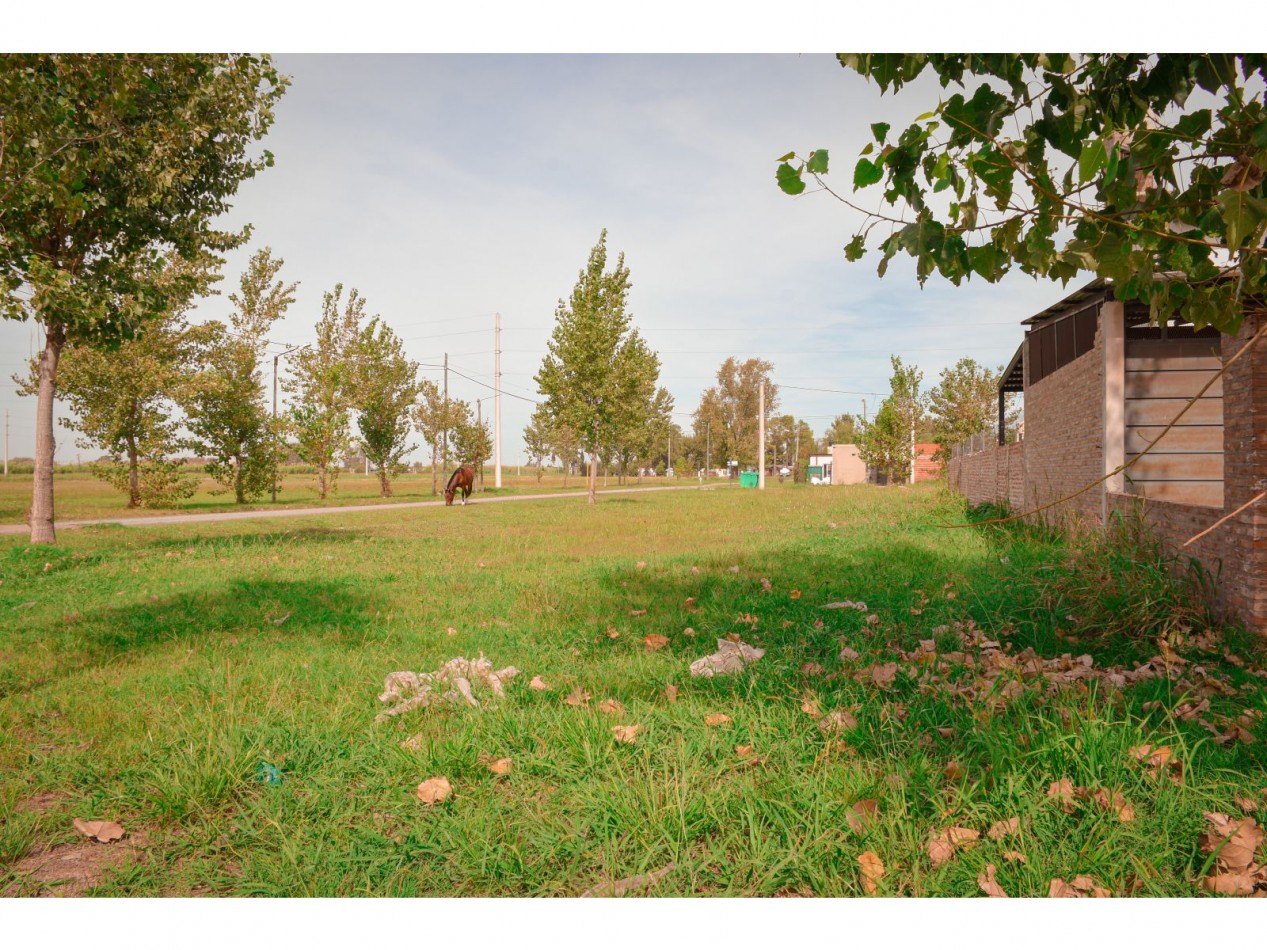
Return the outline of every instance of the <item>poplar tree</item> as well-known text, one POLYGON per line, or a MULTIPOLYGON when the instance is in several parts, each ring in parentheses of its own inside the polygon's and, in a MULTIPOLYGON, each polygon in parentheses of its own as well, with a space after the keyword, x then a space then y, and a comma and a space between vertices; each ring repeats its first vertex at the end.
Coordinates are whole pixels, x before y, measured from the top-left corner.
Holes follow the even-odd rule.
MULTIPOLYGON (((193 262, 204 252, 222 252, 243 243, 247 231, 227 232, 215 226, 241 182, 273 163, 271 153, 250 157, 248 147, 265 135, 273 120, 272 108, 288 84, 266 56, 189 54, 7 55, 0 59, 0 316, 38 322, 46 340, 38 365, 35 472, 30 520, 32 543, 54 543, 53 408, 63 347, 99 349, 136 336, 143 323, 169 308, 150 279, 161 270, 167 251, 193 262)), ((169 288, 177 298, 189 288, 169 288)))
POLYGON ((199 371, 189 387, 185 403, 193 448, 206 458, 208 475, 233 492, 238 504, 262 496, 276 484, 282 438, 267 406, 265 385, 260 367, 270 329, 293 303, 297 283, 285 284, 277 277, 284 263, 266 247, 254 254, 240 280, 239 291, 228 298, 236 306, 227 325, 213 320, 194 328, 193 335, 197 343, 199 371))
POLYGON ((283 388, 293 397, 288 420, 289 428, 296 441, 296 452, 302 460, 316 467, 318 496, 323 500, 336 489, 340 462, 352 448, 350 413, 356 401, 358 378, 356 348, 364 316, 365 302, 356 289, 351 290, 345 303, 342 283, 323 295, 322 316, 316 326, 316 343, 291 355, 292 375, 283 388))
POLYGON ((418 446, 408 443, 412 431, 411 414, 420 391, 418 379, 418 364, 405 358, 402 341, 380 318, 376 317, 359 333, 354 350, 357 375, 355 401, 360 441, 366 459, 378 470, 381 497, 392 496, 391 479, 405 469, 403 458, 418 446))
POLYGON ((582 447, 590 453, 588 487, 589 503, 596 503, 598 454, 613 444, 621 429, 630 396, 645 387, 642 377, 653 369, 658 375, 658 359, 648 361, 649 350, 631 327, 631 316, 625 311, 631 281, 621 253, 613 270, 607 271, 606 232, 604 228, 567 302, 560 300, 555 312, 556 322, 541 369, 534 378, 545 397, 546 412, 555 425, 569 427, 577 433, 582 447))

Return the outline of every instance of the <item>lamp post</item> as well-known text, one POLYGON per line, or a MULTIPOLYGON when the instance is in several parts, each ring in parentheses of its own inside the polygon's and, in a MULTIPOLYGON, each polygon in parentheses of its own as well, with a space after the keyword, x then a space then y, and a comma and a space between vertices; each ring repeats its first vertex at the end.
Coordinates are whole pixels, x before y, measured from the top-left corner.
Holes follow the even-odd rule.
MULTIPOLYGON (((274 424, 274 435, 276 431, 275 421, 277 415, 278 401, 278 366, 280 358, 295 352, 310 348, 311 343, 292 347, 274 356, 273 381, 273 398, 272 417, 274 424)), ((272 503, 277 504, 277 473, 275 469, 272 481, 272 503)))

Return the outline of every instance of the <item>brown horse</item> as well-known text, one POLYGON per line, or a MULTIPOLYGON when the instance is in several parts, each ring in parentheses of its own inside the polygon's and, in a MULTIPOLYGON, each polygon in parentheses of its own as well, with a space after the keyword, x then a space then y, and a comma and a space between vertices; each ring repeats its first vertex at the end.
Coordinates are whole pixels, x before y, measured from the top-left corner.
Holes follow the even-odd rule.
POLYGON ((456 493, 460 488, 463 499, 462 504, 466 505, 474 486, 475 474, 473 467, 469 465, 462 465, 452 474, 447 483, 444 492, 446 506, 452 505, 456 493))

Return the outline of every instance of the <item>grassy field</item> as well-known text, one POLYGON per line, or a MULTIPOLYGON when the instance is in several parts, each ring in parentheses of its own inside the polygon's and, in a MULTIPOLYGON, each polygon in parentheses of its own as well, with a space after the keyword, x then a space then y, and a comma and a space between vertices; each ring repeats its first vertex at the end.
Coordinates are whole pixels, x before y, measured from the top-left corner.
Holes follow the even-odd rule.
MULTIPOLYGON (((990 879, 1011 896, 1046 896, 1056 879, 1118 895, 1196 895, 1213 859, 1198 846, 1208 810, 1264 818, 1265 750, 1252 731, 1263 708, 1261 657, 1237 630, 1171 629, 1164 648, 1149 631, 1099 641, 1080 619, 1094 611, 1067 569, 1071 550, 1040 533, 943 529, 965 514, 939 487, 816 489, 774 485, 765 493, 732 489, 605 498, 593 508, 572 499, 243 523, 65 531, 54 550, 0 538, 0 894, 534 896, 621 893, 660 895, 979 896, 990 879), (480 656, 519 670, 500 700, 475 684, 480 708, 444 703, 378 721, 386 673, 435 670, 451 658, 480 656), (737 675, 693 679, 687 668, 732 634, 766 653, 737 675), (73 819, 118 821, 127 835, 111 845, 86 841, 73 819), (453 789, 446 801, 424 805, 415 788, 443 776, 453 789), (1118 687, 1110 677, 1152 659, 1154 674, 1118 687), (1140 762, 1133 751, 1143 744, 1169 749, 1170 761, 1140 762), (640 726, 631 743, 618 741, 616 727, 640 726), (986 832, 1014 818, 1016 827, 996 840, 986 832)), ((1121 621, 1153 594, 1133 579, 1112 611, 1121 621)))
MULTIPOLYGON (((267 498, 239 506, 231 494, 211 479, 204 477, 196 494, 173 508, 127 509, 125 495, 86 472, 59 474, 55 479, 55 503, 57 520, 81 520, 115 518, 136 518, 157 515, 264 509, 278 507, 339 506, 382 503, 377 475, 341 474, 336 492, 323 502, 317 498, 314 476, 294 474, 283 477, 276 506, 267 498)), ((539 483, 533 470, 525 469, 518 475, 514 466, 503 470, 503 488, 494 490, 491 466, 485 476, 485 492, 498 495, 584 490, 584 477, 571 476, 565 485, 561 474, 545 473, 539 483)), ((31 503, 32 476, 14 474, 0 480, 0 524, 20 524, 31 503)), ((405 502, 432 501, 443 496, 431 494, 431 474, 404 474, 393 481, 393 501, 405 502)), ((648 479, 644 479, 642 485, 690 484, 689 480, 648 479)), ((617 478, 607 479, 609 487, 617 487, 617 478)), ((442 492, 445 479, 441 477, 437 485, 442 492)), ((631 478, 626 484, 636 485, 638 480, 631 478)))

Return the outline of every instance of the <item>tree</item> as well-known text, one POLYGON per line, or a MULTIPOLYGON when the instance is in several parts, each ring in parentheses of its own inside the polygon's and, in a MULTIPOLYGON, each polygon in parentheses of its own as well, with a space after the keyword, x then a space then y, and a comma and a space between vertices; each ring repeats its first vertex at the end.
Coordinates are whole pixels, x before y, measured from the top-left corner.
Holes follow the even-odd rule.
POLYGON ((914 444, 923 426, 925 400, 919 391, 923 375, 915 366, 906 366, 899 356, 891 356, 892 375, 890 379, 890 394, 882 403, 873 421, 862 424, 858 439, 859 455, 865 464, 894 480, 909 480, 914 462, 914 444))
MULTIPOLYGON (((272 125, 273 106, 288 84, 267 58, 241 55, 7 55, 0 64, 0 312, 6 319, 36 320, 46 332, 37 388, 36 464, 30 522, 32 543, 54 543, 53 410, 59 363, 65 345, 96 349, 133 336, 145 320, 161 314, 169 305, 146 279, 159 272, 169 249, 188 261, 239 245, 246 232, 225 232, 213 226, 241 182, 272 163, 271 153, 252 159, 246 151, 272 125)), ((188 287, 170 287, 177 299, 188 287)))
POLYGON ((199 372, 188 389, 185 406, 194 449, 207 458, 207 474, 231 491, 239 504, 263 495, 276 484, 281 446, 280 434, 265 404, 266 394, 259 364, 267 344, 266 334, 293 303, 297 283, 285 284, 277 277, 285 261, 274 257, 268 246, 254 254, 240 280, 239 292, 229 296, 235 307, 227 325, 213 320, 194 328, 193 334, 199 348, 199 372))
POLYGON ((355 351, 364 314, 365 302, 356 289, 352 289, 340 313, 343 285, 337 283, 333 291, 324 293, 322 315, 316 326, 316 342, 310 347, 297 352, 291 357, 293 377, 283 385, 294 397, 290 412, 289 426, 297 441, 296 450, 300 458, 317 467, 317 491, 323 501, 337 487, 338 463, 352 448, 349 413, 355 403, 358 374, 355 351))
POLYGON ((460 420, 452 430, 452 442, 458 461, 471 464, 478 472, 482 472, 484 462, 492 456, 493 444, 489 421, 482 419, 477 421, 468 403, 460 400, 454 403, 460 420))
POLYGON ((441 446, 451 444, 454 427, 462 420, 460 414, 461 404, 453 400, 446 401, 440 387, 431 380, 420 380, 417 401, 412 410, 412 418, 415 428, 431 450, 432 494, 438 494, 438 465, 441 446))
MULTIPOLYGON (((854 190, 882 183, 891 215, 863 211, 863 225, 845 249, 848 260, 860 260, 875 232, 882 274, 899 251, 914 257, 920 283, 935 271, 956 284, 975 275, 995 283, 1013 269, 1066 282, 1084 270, 1113 281, 1116 298, 1148 302, 1154 323, 1173 317, 1235 333, 1250 301, 1260 301, 1267 290, 1264 237, 1267 226, 1267 114, 1260 86, 1267 78, 1267 56, 1260 54, 932 54, 840 54, 840 64, 895 92, 930 67, 943 84, 963 87, 891 140, 885 122, 871 126, 874 139, 853 169, 854 190), (969 79, 984 80, 967 96, 969 79)), ((803 192, 807 175, 823 185, 829 157, 821 148, 802 160, 792 152, 781 161, 776 179, 787 193, 803 192)))
POLYGON ((773 414, 778 404, 778 387, 768 380, 774 366, 771 362, 752 358, 740 363, 733 357, 728 357, 717 372, 718 385, 705 391, 695 415, 695 430, 698 436, 706 428, 710 430, 714 458, 738 460, 742 463, 755 463, 758 453, 758 413, 760 384, 765 381, 765 408, 768 416, 773 414))
POLYGON ((616 382, 616 407, 612 417, 611 432, 611 455, 620 465, 620 477, 622 482, 629 467, 650 453, 666 440, 674 398, 662 387, 657 387, 660 363, 657 356, 634 329, 622 348, 615 366, 616 382))
POLYGON ((381 497, 391 497, 391 478, 404 470, 403 457, 417 447, 408 443, 411 432, 411 411, 420 392, 417 376, 418 364, 405 358, 402 341, 376 316, 360 333, 354 348, 357 370, 355 403, 362 447, 366 458, 378 470, 381 497))
POLYGON ((823 442, 824 451, 828 451, 833 444, 850 444, 857 441, 857 424, 853 415, 847 414, 841 414, 834 418, 824 435, 823 442))
MULTIPOLYGON (((928 394, 930 414, 932 418, 933 438, 940 446, 938 457, 947 460, 954 446, 990 428, 996 419, 998 388, 1001 369, 992 372, 969 358, 962 358, 952 367, 942 370, 938 383, 928 394)), ((1018 411, 1010 405, 1010 393, 1005 406, 1005 428, 1010 428, 1014 434, 1018 411)))
POLYGON ((537 407, 523 433, 523 439, 526 456, 530 463, 535 462, 537 470, 537 483, 541 484, 543 464, 546 459, 555 457, 554 437, 548 419, 542 411, 542 406, 537 407))
POLYGON ((606 232, 604 228, 567 302, 560 299, 555 312, 556 322, 542 366, 534 378, 545 397, 546 411, 555 426, 572 428, 591 455, 588 486, 590 504, 596 502, 598 452, 611 445, 619 430, 618 418, 624 410, 622 401, 634 387, 634 380, 645 366, 646 346, 630 328, 631 320, 625 309, 630 286, 629 271, 621 254, 613 271, 606 272, 606 232))
MULTIPOLYGON (((128 495, 128 507, 165 507, 194 493, 198 479, 186 473, 183 465, 170 457, 183 446, 175 411, 193 366, 189 328, 183 319, 192 297, 219 279, 215 260, 208 257, 193 266, 172 255, 156 275, 144 277, 143 284, 155 299, 169 294, 170 304, 143 324, 135 337, 104 349, 72 344, 64 348, 58 364, 62 396, 69 401, 73 416, 61 422, 86 436, 77 443, 84 448, 102 448, 108 455, 91 466, 92 473, 128 495), (173 287, 183 288, 179 300, 173 287)), ((39 360, 33 360, 30 375, 19 383, 25 396, 38 392, 39 360)))

